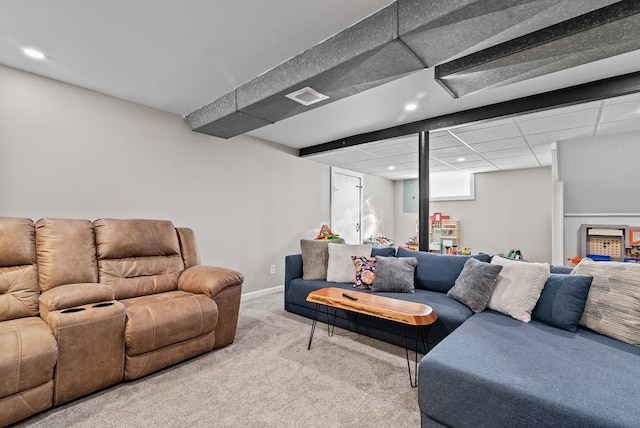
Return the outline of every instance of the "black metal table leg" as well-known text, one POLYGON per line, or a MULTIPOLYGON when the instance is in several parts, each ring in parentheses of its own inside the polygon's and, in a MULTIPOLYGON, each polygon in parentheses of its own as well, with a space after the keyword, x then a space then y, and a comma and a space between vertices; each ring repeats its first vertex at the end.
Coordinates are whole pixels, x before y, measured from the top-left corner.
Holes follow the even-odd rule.
MULTIPOLYGON (((328 329, 329 337, 333 337, 335 328, 335 324, 337 311, 337 308, 334 308, 333 313, 333 315, 331 323, 331 329, 329 334, 329 328, 328 329)), ((329 309, 327 305, 327 326, 329 327, 329 319, 330 321, 329 313, 329 309)))
POLYGON ((313 338, 314 333, 317 322, 317 318, 319 310, 319 305, 317 302, 314 315, 314 318, 312 324, 309 341, 308 346, 308 350, 310 350, 311 345, 313 338))
POLYGON ((415 344, 416 348, 414 362, 414 372, 413 377, 411 371, 409 353, 406 337, 404 324, 402 324, 402 331, 404 344, 405 348, 406 358, 409 376, 410 384, 413 388, 417 387, 417 357, 418 353, 417 349, 418 337, 418 331, 416 331, 416 342, 415 344))

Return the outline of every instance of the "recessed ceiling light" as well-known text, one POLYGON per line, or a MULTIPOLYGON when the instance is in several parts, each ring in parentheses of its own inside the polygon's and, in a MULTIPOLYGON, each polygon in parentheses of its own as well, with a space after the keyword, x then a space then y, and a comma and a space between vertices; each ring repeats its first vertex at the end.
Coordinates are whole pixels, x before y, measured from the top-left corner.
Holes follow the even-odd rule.
POLYGON ((457 162, 461 162, 465 161, 465 158, 464 157, 460 157, 456 159, 457 162))
POLYGON ((393 170, 396 168, 393 166, 388 166, 388 170, 393 170))
POLYGON ((32 58, 41 60, 46 58, 45 54, 37 50, 29 48, 24 48, 23 51, 24 54, 32 58))
POLYGON ((408 111, 412 111, 416 109, 417 107, 418 106, 414 103, 410 103, 410 104, 405 105, 405 110, 408 111))

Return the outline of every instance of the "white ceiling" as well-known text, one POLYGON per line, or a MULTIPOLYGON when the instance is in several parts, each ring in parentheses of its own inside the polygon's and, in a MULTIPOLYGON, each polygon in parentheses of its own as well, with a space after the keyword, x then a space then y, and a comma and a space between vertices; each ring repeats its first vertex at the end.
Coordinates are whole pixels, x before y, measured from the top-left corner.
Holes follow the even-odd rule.
MULTIPOLYGON (((430 133, 430 172, 439 172, 457 170, 475 173, 527 168, 533 168, 552 165, 551 152, 556 143, 563 140, 630 131, 640 131, 640 93, 620 97, 518 116, 513 118, 500 119, 434 131, 430 133)), ((306 157, 319 162, 355 171, 379 176, 393 180, 418 178, 418 135, 414 135, 365 144, 313 155, 306 157)))
MULTIPOLYGON (((184 116, 390 4, 392 0, 269 0, 182 0, 115 0, 100 2, 69 0, 0 1, 0 64, 23 70, 184 116), (20 50, 25 47, 40 49, 49 57, 46 61, 38 61, 25 57, 20 50)), ((294 148, 300 148, 414 121, 636 71, 640 62, 640 50, 521 82, 480 92, 458 99, 451 98, 433 79, 433 69, 422 70, 392 82, 251 132, 253 136, 294 148), (416 102, 419 108, 409 113, 404 111, 404 104, 416 102)), ((566 123, 564 118, 538 121, 516 119, 495 125, 482 124, 485 130, 463 129, 450 130, 463 141, 441 132, 433 136, 432 147, 450 151, 469 150, 469 168, 507 168, 502 155, 516 165, 546 164, 550 155, 542 150, 557 136, 543 134, 556 130, 543 127, 552 122, 566 123), (507 143, 509 152, 497 153, 507 143), (516 138, 508 144, 507 138, 516 138)), ((615 121, 616 111, 605 108, 599 123, 597 116, 583 128, 599 126, 596 133, 621 129, 615 121)), ((393 145, 403 152, 383 151, 390 157, 397 158, 399 165, 412 165, 405 143, 393 145)), ((448 164, 453 155, 443 151, 434 156, 448 164)), ((624 126, 638 129, 636 118, 624 126)), ((569 128, 563 135, 573 136, 577 130, 569 128)), ((597 104, 585 111, 600 111, 597 104)), ((579 113, 573 122, 584 119, 579 113)), ((437 162, 433 170, 443 166, 437 162)))

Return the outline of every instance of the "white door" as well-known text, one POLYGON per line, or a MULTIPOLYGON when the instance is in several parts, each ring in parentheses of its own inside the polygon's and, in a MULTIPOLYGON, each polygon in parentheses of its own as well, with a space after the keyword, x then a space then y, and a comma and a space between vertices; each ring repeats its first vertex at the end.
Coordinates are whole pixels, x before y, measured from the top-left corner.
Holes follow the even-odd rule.
POLYGON ((362 187, 362 174, 334 167, 331 167, 331 229, 333 233, 338 234, 349 244, 362 244, 361 229, 362 187))

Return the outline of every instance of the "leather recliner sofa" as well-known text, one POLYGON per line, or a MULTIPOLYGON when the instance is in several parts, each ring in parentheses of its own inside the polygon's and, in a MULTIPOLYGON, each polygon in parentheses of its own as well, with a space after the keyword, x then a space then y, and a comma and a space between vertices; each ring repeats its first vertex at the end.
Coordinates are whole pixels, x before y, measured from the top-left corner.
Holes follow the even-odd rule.
POLYGON ((25 218, 0 218, 0 425, 10 424, 54 405, 58 405, 122 381, 135 379, 189 358, 232 343, 235 337, 243 278, 238 271, 201 265, 194 235, 191 229, 174 227, 170 221, 101 219, 94 221, 75 219, 42 219, 35 223, 25 218))

